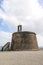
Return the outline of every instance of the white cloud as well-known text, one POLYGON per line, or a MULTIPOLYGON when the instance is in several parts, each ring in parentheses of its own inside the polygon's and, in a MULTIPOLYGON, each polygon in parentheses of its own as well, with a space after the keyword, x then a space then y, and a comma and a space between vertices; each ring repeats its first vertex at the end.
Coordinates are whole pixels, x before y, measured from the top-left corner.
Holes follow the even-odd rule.
MULTIPOLYGON (((16 26, 19 22, 20 23, 24 25, 27 23, 25 22, 28 22, 28 26, 29 24, 30 19, 32 23, 36 23, 35 22, 35 21, 38 22, 36 20, 41 18, 43 15, 43 10, 41 6, 39 5, 38 0, 5 0, 5 3, 3 4, 6 11, 6 16, 5 14, 4 14, 0 16, 4 16, 4 19, 8 21, 6 22, 12 24, 11 27, 14 23, 16 26), (34 22, 32 21, 34 20, 34 22), (6 5, 6 3, 7 3, 7 4, 6 5), (7 7, 6 8, 6 6, 7 6, 7 7), (7 9, 8 10, 6 10, 6 9, 7 9), (29 21, 27 21, 27 20, 28 20, 29 21)), ((40 22, 39 21, 39 23, 40 23, 40 22)))
POLYGON ((39 35, 37 35, 37 39, 38 45, 39 47, 43 47, 43 36, 39 35))
POLYGON ((2 31, 0 31, 0 46, 2 46, 8 42, 11 42, 11 33, 6 32, 2 31))

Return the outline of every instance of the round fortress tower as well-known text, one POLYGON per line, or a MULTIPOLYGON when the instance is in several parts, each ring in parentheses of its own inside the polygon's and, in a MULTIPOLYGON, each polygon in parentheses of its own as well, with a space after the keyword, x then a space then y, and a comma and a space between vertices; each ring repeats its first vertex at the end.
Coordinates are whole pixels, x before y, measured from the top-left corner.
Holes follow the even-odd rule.
POLYGON ((12 37, 11 50, 16 51, 29 50, 38 50, 37 39, 36 38, 36 34, 34 32, 22 31, 22 25, 18 25, 18 32, 13 33, 12 36, 12 37))

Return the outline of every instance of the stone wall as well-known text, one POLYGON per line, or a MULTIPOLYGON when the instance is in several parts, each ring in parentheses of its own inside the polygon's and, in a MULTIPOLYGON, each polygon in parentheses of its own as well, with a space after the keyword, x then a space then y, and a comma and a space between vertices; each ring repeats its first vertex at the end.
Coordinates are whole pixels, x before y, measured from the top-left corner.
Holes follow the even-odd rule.
POLYGON ((34 50, 38 49, 37 41, 36 36, 36 34, 32 32, 17 32, 12 34, 12 39, 11 50, 15 51, 26 50, 34 50))

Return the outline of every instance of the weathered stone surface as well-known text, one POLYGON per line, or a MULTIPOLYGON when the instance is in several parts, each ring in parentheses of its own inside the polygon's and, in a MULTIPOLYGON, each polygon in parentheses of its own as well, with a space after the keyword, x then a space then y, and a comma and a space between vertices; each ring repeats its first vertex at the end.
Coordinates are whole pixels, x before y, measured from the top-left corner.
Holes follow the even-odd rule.
POLYGON ((38 49, 37 41, 36 36, 36 34, 32 32, 17 32, 12 34, 12 39, 11 50, 19 51, 22 50, 34 50, 38 49))

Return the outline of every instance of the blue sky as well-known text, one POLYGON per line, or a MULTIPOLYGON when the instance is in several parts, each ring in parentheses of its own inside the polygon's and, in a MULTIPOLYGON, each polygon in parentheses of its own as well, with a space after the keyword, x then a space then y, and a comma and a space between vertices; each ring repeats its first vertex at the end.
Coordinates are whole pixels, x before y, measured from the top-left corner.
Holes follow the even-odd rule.
POLYGON ((11 32, 11 31, 10 27, 6 24, 2 18, 0 18, 0 31, 11 32))
POLYGON ((5 44, 7 44, 5 43, 10 41, 11 43, 11 39, 12 33, 17 31, 17 25, 20 24, 23 26, 23 30, 26 31, 31 31, 36 33, 37 34, 37 38, 38 44, 39 46, 43 47, 43 0, 3 0, 4 1, 1 0, 0 1, 1 2, 2 1, 2 3, 0 3, 0 42, 0 46, 5 44))
POLYGON ((43 0, 39 0, 40 5, 43 7, 43 0))

